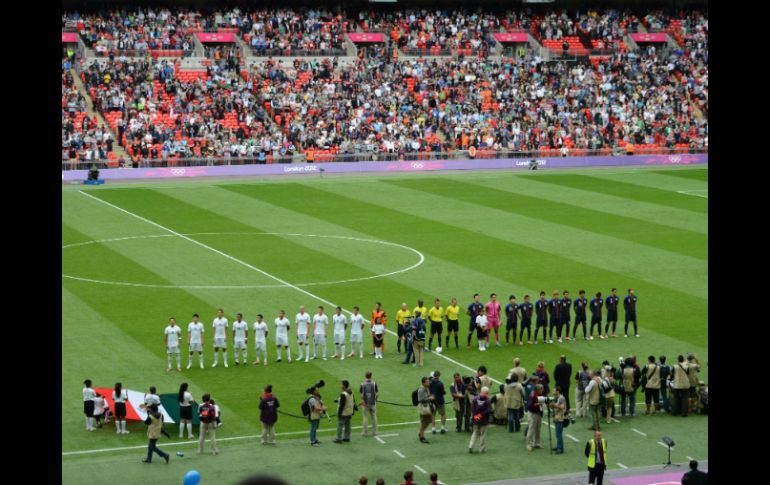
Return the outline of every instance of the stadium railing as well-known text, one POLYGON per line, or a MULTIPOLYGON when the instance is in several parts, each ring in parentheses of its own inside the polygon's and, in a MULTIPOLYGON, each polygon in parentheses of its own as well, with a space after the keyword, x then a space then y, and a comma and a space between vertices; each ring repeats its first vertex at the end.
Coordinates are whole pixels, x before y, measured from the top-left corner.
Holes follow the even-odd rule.
MULTIPOLYGON (((77 170, 89 170, 93 164, 99 169, 114 168, 150 168, 249 165, 271 163, 305 163, 306 159, 305 154, 295 154, 276 157, 270 157, 270 161, 260 161, 257 157, 185 158, 150 159, 131 162, 115 160, 97 160, 87 161, 71 160, 62 162, 62 171, 77 170)), ((468 149, 437 152, 409 152, 405 153, 369 152, 343 153, 332 154, 326 153, 316 153, 313 163, 338 162, 400 161, 404 162, 450 160, 467 160, 471 158, 468 149)), ((533 151, 525 151, 478 149, 474 159, 530 159, 563 157, 559 149, 545 149, 533 151)), ((636 147, 634 156, 655 155, 675 155, 707 153, 707 149, 651 147, 636 147)), ((599 150, 577 149, 569 150, 567 157, 618 156, 626 156, 624 148, 605 148, 599 150)))
POLYGON ((325 49, 298 49, 292 48, 282 49, 278 48, 268 49, 264 49, 255 47, 251 47, 251 51, 254 56, 261 57, 277 57, 282 56, 286 57, 319 56, 346 56, 348 55, 346 50, 341 48, 325 49))

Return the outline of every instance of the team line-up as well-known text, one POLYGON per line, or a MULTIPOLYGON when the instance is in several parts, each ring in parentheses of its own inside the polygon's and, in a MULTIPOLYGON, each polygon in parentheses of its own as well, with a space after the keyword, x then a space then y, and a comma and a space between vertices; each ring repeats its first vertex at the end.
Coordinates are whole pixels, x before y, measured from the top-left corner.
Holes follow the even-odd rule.
MULTIPOLYGON (((578 328, 582 326, 583 340, 593 340, 594 329, 598 328, 599 339, 617 337, 618 306, 620 301, 616 288, 612 288, 606 300, 599 291, 589 303, 583 289, 573 302, 568 291, 554 291, 551 299, 547 300, 543 290, 534 305, 526 294, 522 303, 517 303, 515 295, 510 295, 508 304, 503 308, 493 292, 487 304, 481 303, 479 294, 475 294, 465 313, 470 317, 466 345, 471 346, 472 336, 476 333, 480 352, 489 347, 491 330, 494 330, 496 346, 500 347, 501 317, 503 310, 506 316, 505 343, 516 345, 518 331, 518 344, 523 347, 525 330, 528 344, 537 344, 540 329, 544 343, 552 344, 555 329, 558 343, 563 343, 562 334, 567 341, 577 342, 578 328), (571 308, 575 314, 573 332, 570 338, 571 308), (607 310, 605 328, 602 334, 602 311, 607 310), (590 309, 591 315, 590 333, 587 330, 587 313, 590 309), (534 342, 531 333, 533 315, 535 319, 534 342)), ((432 307, 426 308, 422 299, 411 312, 405 302, 396 313, 397 331, 397 349, 400 354, 402 341, 408 358, 403 362, 408 364, 411 354, 415 356, 415 365, 422 366, 422 351, 432 352, 433 338, 437 337, 437 351, 442 352, 443 321, 447 321, 446 347, 450 346, 450 336, 454 337, 455 347, 459 349, 458 339, 460 307, 455 297, 446 308, 442 307, 440 299, 436 298, 432 307), (430 330, 427 347, 425 341, 428 322, 430 330)), ((321 305, 312 317, 302 305, 294 318, 298 360, 308 362, 319 357, 327 361, 326 338, 328 334, 329 319, 321 305)), ((334 352, 333 358, 344 360, 347 328, 350 324, 349 342, 351 351, 346 357, 355 357, 357 344, 359 358, 363 358, 363 331, 366 321, 358 306, 354 306, 349 320, 338 306, 332 316, 334 352)), ((220 308, 213 322, 214 368, 218 365, 221 350, 224 366, 228 367, 227 346, 229 322, 220 308)), ((247 348, 249 325, 238 312, 232 326, 233 347, 235 352, 235 365, 248 365, 247 348)), ((378 301, 369 320, 375 358, 384 358, 384 334, 388 316, 378 301)), ((187 369, 191 368, 195 351, 198 353, 199 365, 203 368, 204 326, 196 312, 188 326, 187 339, 189 354, 187 369)), ((167 372, 172 370, 172 357, 176 357, 177 370, 181 371, 180 343, 182 330, 171 317, 163 334, 168 356, 167 372)), ((267 350, 268 326, 262 314, 258 314, 252 326, 256 359, 252 365, 268 364, 267 350)), ((277 362, 282 361, 282 348, 286 351, 288 363, 292 362, 288 335, 292 326, 283 309, 274 321, 277 362)), ((637 297, 632 287, 623 301, 625 316, 624 336, 628 338, 628 327, 632 322, 635 336, 639 337, 636 312, 637 297)))

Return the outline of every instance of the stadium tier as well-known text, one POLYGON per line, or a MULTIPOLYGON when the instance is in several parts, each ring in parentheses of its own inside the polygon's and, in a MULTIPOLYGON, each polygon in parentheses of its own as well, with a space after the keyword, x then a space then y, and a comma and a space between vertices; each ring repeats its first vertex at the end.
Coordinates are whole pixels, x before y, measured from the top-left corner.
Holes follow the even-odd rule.
POLYGON ((204 13, 181 9, 114 10, 97 14, 63 13, 62 30, 76 32, 78 38, 66 44, 62 67, 62 169, 74 168, 85 162, 104 161, 106 165, 165 166, 191 159, 236 159, 246 163, 389 159, 420 155, 437 158, 467 158, 463 151, 474 147, 478 156, 501 158, 517 152, 559 156, 614 153, 632 145, 635 153, 705 150, 708 146, 708 15, 695 11, 670 15, 656 10, 642 16, 619 10, 571 12, 557 10, 535 14, 527 10, 489 11, 414 9, 356 12, 277 8, 204 13), (93 111, 86 105, 85 95, 93 102, 93 111), (501 41, 500 34, 517 34, 501 41))

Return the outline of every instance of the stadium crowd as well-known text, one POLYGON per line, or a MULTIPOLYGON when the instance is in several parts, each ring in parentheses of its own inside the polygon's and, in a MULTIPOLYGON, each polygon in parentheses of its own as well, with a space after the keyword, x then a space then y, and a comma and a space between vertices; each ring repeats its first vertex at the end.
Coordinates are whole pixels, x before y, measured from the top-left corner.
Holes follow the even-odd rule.
MULTIPOLYGON (((260 162, 305 153, 310 161, 324 161, 308 152, 335 154, 358 153, 382 154, 433 153, 473 147, 488 150, 528 151, 549 149, 579 156, 587 150, 621 149, 629 144, 644 148, 704 149, 708 147, 708 18, 701 12, 673 15, 654 12, 642 17, 616 10, 579 13, 553 12, 541 17, 522 10, 499 14, 454 10, 403 10, 388 14, 363 10, 349 28, 385 31, 398 46, 410 48, 481 48, 490 38, 489 33, 505 29, 529 29, 543 39, 577 38, 587 48, 621 46, 587 62, 545 61, 530 49, 511 57, 461 56, 393 59, 393 48, 372 49, 351 63, 328 58, 321 62, 297 58, 293 63, 268 58, 244 72, 235 49, 220 51, 205 73, 187 74, 172 61, 111 59, 108 63, 83 67, 83 79, 98 111, 104 113, 118 140, 136 161, 176 157, 257 157, 260 162), (640 27, 669 29, 680 47, 672 51, 647 45, 631 53, 622 44, 622 35, 640 27)), ((94 42, 130 38, 149 43, 146 48, 176 44, 196 29, 235 29, 256 50, 340 47, 348 22, 345 12, 280 9, 245 12, 235 10, 204 15, 181 11, 114 11, 105 15, 64 14, 63 25, 75 21, 82 35, 94 42)), ((137 48, 124 40, 123 49, 137 48)))

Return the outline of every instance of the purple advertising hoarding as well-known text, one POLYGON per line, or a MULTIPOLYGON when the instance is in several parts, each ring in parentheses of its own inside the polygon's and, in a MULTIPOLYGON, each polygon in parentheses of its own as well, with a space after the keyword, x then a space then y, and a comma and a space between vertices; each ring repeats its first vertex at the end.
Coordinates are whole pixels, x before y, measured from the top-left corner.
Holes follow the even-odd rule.
MULTIPOLYGON (((419 172, 441 170, 506 169, 528 169, 530 159, 520 158, 515 159, 442 160, 424 161, 364 162, 334 162, 310 164, 278 164, 184 167, 117 169, 100 170, 100 179, 108 180, 178 178, 217 176, 238 176, 283 175, 315 173, 349 173, 372 172, 419 172)), ((537 159, 541 168, 559 168, 654 165, 687 165, 708 163, 708 154, 678 154, 671 155, 604 156, 588 157, 542 158, 537 159)), ((62 171, 62 181, 81 181, 87 178, 87 170, 62 171)))

